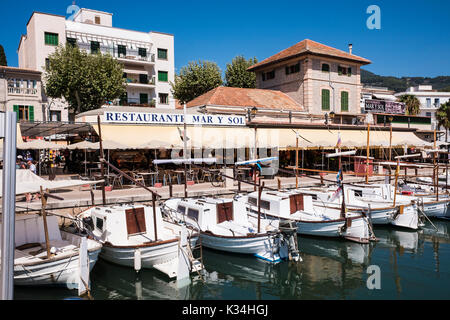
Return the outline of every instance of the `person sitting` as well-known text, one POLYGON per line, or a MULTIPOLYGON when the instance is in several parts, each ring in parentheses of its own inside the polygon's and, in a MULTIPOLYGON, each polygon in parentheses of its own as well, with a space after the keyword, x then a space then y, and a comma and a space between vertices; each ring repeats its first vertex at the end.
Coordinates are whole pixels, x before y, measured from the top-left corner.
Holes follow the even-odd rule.
POLYGON ((34 162, 34 161, 29 160, 27 163, 28 167, 28 169, 32 171, 35 174, 37 174, 36 170, 36 166, 34 162))

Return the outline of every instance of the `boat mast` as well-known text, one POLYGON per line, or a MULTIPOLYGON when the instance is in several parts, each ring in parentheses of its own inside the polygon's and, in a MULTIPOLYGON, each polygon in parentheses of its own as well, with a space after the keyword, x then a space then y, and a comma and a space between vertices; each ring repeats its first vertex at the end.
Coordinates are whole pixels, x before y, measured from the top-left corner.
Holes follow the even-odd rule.
MULTIPOLYGON (((103 182, 101 183, 102 187, 102 202, 104 206, 106 205, 106 201, 105 184, 104 164, 103 162, 104 161, 100 161, 101 170, 101 174, 103 182)), ((100 115, 97 116, 98 130, 99 139, 100 151, 100 158, 104 159, 104 154, 103 147, 101 130, 100 115)))
POLYGON ((365 156, 367 157, 366 162, 366 179, 365 181, 367 185, 369 181, 369 165, 370 147, 370 122, 368 122, 367 133, 367 147, 366 151, 367 155, 365 156))

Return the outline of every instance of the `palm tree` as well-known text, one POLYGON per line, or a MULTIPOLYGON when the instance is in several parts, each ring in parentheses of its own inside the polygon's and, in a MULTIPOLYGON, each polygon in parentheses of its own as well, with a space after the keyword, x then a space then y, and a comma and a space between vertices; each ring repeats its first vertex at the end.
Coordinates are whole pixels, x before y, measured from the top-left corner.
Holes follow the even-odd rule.
POLYGON ((450 128, 450 100, 445 103, 440 105, 440 107, 437 111, 436 114, 436 118, 438 122, 439 126, 443 126, 446 130, 446 137, 445 141, 447 142, 448 135, 448 131, 450 128))
POLYGON ((416 96, 408 94, 403 94, 405 95, 401 95, 398 99, 399 102, 402 102, 406 104, 406 115, 417 115, 420 111, 420 102, 416 96))

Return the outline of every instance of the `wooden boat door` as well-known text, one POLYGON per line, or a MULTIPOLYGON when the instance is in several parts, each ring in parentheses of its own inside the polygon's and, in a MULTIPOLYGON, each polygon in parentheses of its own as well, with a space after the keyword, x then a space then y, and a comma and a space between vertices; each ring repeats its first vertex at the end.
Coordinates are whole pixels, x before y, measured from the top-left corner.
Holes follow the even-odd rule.
POLYGON ((295 195, 290 195, 289 200, 290 198, 290 214, 293 214, 298 211, 304 210, 304 195, 302 194, 293 194, 295 195))
POLYGON ((139 234, 146 233, 145 216, 145 212, 144 208, 134 208, 125 211, 128 236, 133 235, 139 234))
POLYGON ((218 203, 217 206, 217 222, 218 224, 223 222, 226 221, 232 221, 233 219, 233 203, 231 202, 227 202, 225 203, 218 203))

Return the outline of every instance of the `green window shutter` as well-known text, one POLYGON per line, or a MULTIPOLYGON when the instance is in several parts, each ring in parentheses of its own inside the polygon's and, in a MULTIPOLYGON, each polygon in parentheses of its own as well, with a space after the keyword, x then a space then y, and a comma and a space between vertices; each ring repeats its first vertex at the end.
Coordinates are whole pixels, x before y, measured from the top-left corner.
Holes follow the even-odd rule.
POLYGON ((162 59, 167 60, 167 49, 158 49, 158 59, 162 59))
POLYGON ((322 92, 322 110, 326 111, 330 110, 330 91, 327 89, 323 89, 322 92))
POLYGON ((349 96, 348 92, 344 91, 342 92, 341 93, 341 111, 348 111, 349 104, 348 97, 349 96))
POLYGON ((58 34, 51 33, 47 32, 46 31, 44 36, 45 38, 45 44, 48 45, 52 45, 57 46, 59 43, 58 34))
POLYGON ((29 106, 28 109, 29 116, 28 118, 30 122, 34 122, 34 106, 29 106))
POLYGON ((14 105, 13 107, 13 111, 16 112, 17 116, 17 122, 20 122, 19 115, 19 107, 18 105, 14 105))
POLYGON ((158 81, 164 82, 168 82, 168 72, 162 71, 158 71, 158 81))

